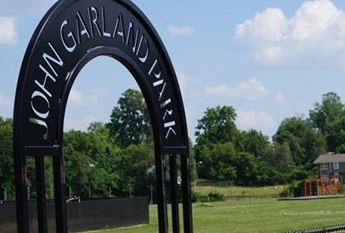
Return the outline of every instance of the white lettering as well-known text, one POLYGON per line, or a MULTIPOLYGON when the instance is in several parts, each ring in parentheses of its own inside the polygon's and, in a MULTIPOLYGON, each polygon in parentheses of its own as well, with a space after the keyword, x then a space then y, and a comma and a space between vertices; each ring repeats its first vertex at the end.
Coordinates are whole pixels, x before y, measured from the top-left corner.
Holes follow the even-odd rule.
POLYGON ((160 100, 163 95, 166 88, 166 82, 162 79, 153 83, 153 86, 156 87, 160 85, 163 85, 160 91, 158 87, 159 95, 158 101, 160 101, 160 100))
POLYGON ((167 108, 164 114, 162 119, 165 120, 168 115, 171 116, 173 112, 173 110, 169 110, 167 108))
POLYGON ((63 35, 63 28, 69 23, 68 20, 64 20, 62 24, 61 25, 60 30, 60 34, 61 40, 63 44, 63 45, 68 52, 72 53, 75 49, 77 45, 74 34, 71 32, 70 31, 67 35, 67 39, 68 38, 72 39, 73 44, 70 46, 68 46, 66 40, 63 35))
POLYGON ((165 139, 168 139, 170 134, 170 133, 174 133, 172 134, 177 135, 175 130, 171 127, 168 128, 170 129, 168 129, 166 134, 165 139))
POLYGON ((140 40, 136 54, 141 62, 144 63, 145 63, 148 57, 149 53, 149 46, 147 41, 144 37, 143 35, 142 35, 140 40), (145 42, 146 46, 146 52, 143 54, 145 55, 139 56, 139 53, 142 47, 143 42, 145 42))
POLYGON ((164 123, 164 127, 167 128, 173 126, 175 126, 175 121, 169 121, 171 122, 164 123))
POLYGON ((44 135, 43 133, 43 138, 46 139, 47 139, 48 133, 48 126, 46 122, 42 120, 34 118, 30 118, 29 121, 30 123, 38 125, 44 127, 45 131, 44 135))
POLYGON ((111 37, 111 34, 108 32, 106 32, 105 17, 105 10, 103 6, 102 9, 102 20, 103 18, 102 22, 103 36, 107 37, 111 37))
POLYGON ((78 11, 77 14, 76 22, 78 23, 76 23, 78 31, 78 44, 82 43, 81 42, 81 39, 83 35, 85 35, 89 38, 91 37, 89 32, 86 26, 86 24, 81 15, 78 11))
MULTIPOLYGON (((133 29, 133 24, 131 20, 128 27, 126 42, 126 46, 128 46, 130 39, 130 38, 133 39, 134 42, 133 29)), ((133 51, 135 51, 134 49, 133 51)))
POLYGON ((45 86, 47 82, 47 78, 51 79, 54 83, 56 80, 42 65, 39 65, 39 67, 45 74, 45 76, 43 84, 39 83, 38 80, 35 80, 35 84, 39 87, 50 97, 52 97, 52 94, 47 90, 45 86))
POLYGON ((60 66, 63 66, 64 63, 59 55, 56 51, 52 44, 49 42, 48 44, 52 51, 54 52, 55 58, 51 56, 48 54, 44 53, 42 57, 53 72, 56 77, 58 76, 57 72, 56 71, 53 67, 51 63, 49 62, 51 61, 60 66))
POLYGON ((171 103, 171 98, 168 99, 161 104, 160 107, 162 109, 170 103, 171 103))
POLYGON ((157 64, 158 64, 158 60, 156 59, 149 70, 148 75, 151 75, 153 73, 156 78, 159 79, 161 75, 161 70, 160 72, 159 66, 157 66, 158 70, 158 73, 154 72, 154 70, 157 64))
POLYGON ((31 107, 35 114, 39 117, 43 119, 46 119, 48 117, 49 113, 50 105, 49 101, 46 96, 42 93, 38 91, 34 91, 31 97, 31 107), (34 101, 35 99, 39 98, 39 97, 45 101, 47 105, 47 110, 44 112, 37 110, 37 108, 33 104, 38 101, 34 101))
POLYGON ((120 14, 117 19, 116 22, 115 28, 113 33, 113 37, 119 36, 121 37, 124 44, 125 44, 124 26, 123 18, 122 14, 120 14))
POLYGON ((102 35, 100 29, 100 28, 97 22, 98 20, 98 12, 96 8, 94 7, 90 7, 90 9, 89 16, 91 21, 90 22, 90 26, 93 37, 95 33, 94 32, 94 27, 96 28, 98 33, 99 33, 100 37, 102 35), (93 12, 94 14, 91 13, 93 12))
POLYGON ((137 50, 136 52, 137 48, 138 42, 140 31, 139 27, 136 32, 136 33, 132 49, 133 53, 139 52, 137 50))

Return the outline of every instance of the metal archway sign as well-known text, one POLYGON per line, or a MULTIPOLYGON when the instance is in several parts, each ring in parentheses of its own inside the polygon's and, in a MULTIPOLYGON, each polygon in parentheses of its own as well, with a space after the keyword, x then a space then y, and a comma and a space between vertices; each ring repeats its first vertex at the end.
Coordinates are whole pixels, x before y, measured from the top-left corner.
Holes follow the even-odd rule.
POLYGON ((68 233, 65 198, 65 186, 63 148, 63 129, 65 110, 70 90, 79 72, 87 62, 96 57, 102 55, 110 56, 123 64, 131 73, 141 88, 149 110, 153 127, 155 148, 156 182, 158 198, 159 233, 168 233, 168 223, 163 160, 165 156, 169 156, 169 160, 172 196, 172 227, 174 233, 179 232, 179 211, 177 195, 177 171, 176 158, 180 155, 181 163, 183 207, 183 220, 184 232, 193 233, 192 220, 192 212, 190 192, 188 135, 184 109, 180 91, 175 72, 163 44, 153 26, 140 10, 131 1, 119 0, 60 0, 46 14, 35 31, 28 46, 22 65, 17 86, 14 114, 14 143, 17 211, 17 223, 18 233, 29 233, 27 189, 27 180, 26 157, 31 156, 35 157, 38 222, 39 233, 47 233, 46 191, 45 187, 44 160, 46 156, 51 156, 53 161, 55 200, 56 232, 63 233, 68 233))

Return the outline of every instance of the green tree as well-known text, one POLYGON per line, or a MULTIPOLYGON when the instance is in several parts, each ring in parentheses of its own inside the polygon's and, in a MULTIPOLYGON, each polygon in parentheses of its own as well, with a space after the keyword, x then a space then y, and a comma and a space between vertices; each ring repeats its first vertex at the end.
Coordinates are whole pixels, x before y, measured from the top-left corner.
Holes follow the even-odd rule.
POLYGON ((114 169, 119 172, 119 185, 117 190, 119 194, 126 195, 131 191, 133 195, 147 195, 150 190, 150 185, 153 185, 155 173, 153 172, 154 164, 154 151, 152 142, 147 143, 143 143, 136 145, 133 144, 126 148, 122 149, 121 154, 118 159, 116 163, 113 163, 114 169))
POLYGON ((311 122, 313 123, 314 127, 318 129, 326 139, 327 147, 327 151, 336 151, 337 144, 332 140, 336 139, 332 136, 337 132, 333 132, 337 127, 334 126, 334 124, 338 124, 340 119, 345 113, 345 107, 340 98, 335 92, 330 92, 323 95, 321 103, 315 103, 314 108, 310 110, 309 115, 311 122))
POLYGON ((328 125, 327 141, 328 145, 328 150, 333 152, 340 153, 345 153, 345 111, 344 113, 328 125))
POLYGON ((236 155, 235 159, 232 164, 236 167, 237 173, 237 179, 235 180, 235 184, 248 186, 249 185, 254 185, 258 183, 258 176, 257 178, 259 171, 258 162, 257 158, 253 155, 249 153, 245 152, 241 152, 237 154, 236 155))
POLYGON ((321 133, 317 131, 313 128, 312 123, 308 120, 303 119, 299 117, 294 117, 290 118, 286 118, 280 125, 276 133, 273 138, 274 142, 281 144, 285 143, 288 144, 293 160, 296 165, 302 165, 306 168, 311 168, 313 165, 313 161, 321 154, 325 152, 325 141, 321 133))
POLYGON ((64 134, 64 151, 65 163, 66 177, 66 181, 72 190, 73 194, 79 195, 83 197, 88 197, 88 192, 90 184, 89 177, 90 172, 91 174, 91 166, 93 166, 89 157, 88 158, 88 153, 87 148, 91 145, 91 141, 88 140, 88 133, 84 132, 72 130, 64 134))
POLYGON ((113 137, 117 144, 123 148, 127 147, 132 144, 138 144, 152 137, 152 129, 150 120, 146 104, 144 99, 140 91, 135 90, 131 89, 127 89, 118 100, 117 105, 113 109, 111 114, 110 121, 107 126, 110 130, 110 135, 113 137))
POLYGON ((261 132, 254 129, 250 129, 250 130, 241 132, 240 141, 238 150, 242 151, 243 152, 247 152, 262 160, 267 160, 267 158, 271 156, 271 146, 269 140, 270 139, 261 132))
POLYGON ((288 171, 290 166, 294 164, 289 145, 287 142, 283 142, 282 144, 278 143, 274 143, 273 146, 273 151, 272 156, 270 162, 270 164, 274 165, 277 169, 283 172, 287 172, 288 171))
POLYGON ((104 197, 109 195, 109 188, 116 189, 119 181, 119 176, 117 171, 113 167, 113 163, 115 163, 120 152, 119 148, 115 145, 109 135, 109 130, 101 123, 92 123, 87 132, 76 131, 72 130, 64 134, 64 148, 66 172, 66 180, 72 189, 72 193, 87 197, 90 189, 93 196, 95 195, 104 197))
POLYGON ((3 197, 3 193, 6 188, 8 198, 14 199, 14 175, 13 164, 12 129, 13 124, 11 119, 5 119, 0 116, 0 191, 1 189, 0 197, 4 198, 3 197))
POLYGON ((314 108, 310 110, 309 116, 312 122, 316 128, 320 130, 323 134, 327 133, 328 124, 334 121, 343 113, 345 109, 344 105, 341 101, 341 99, 337 94, 333 92, 330 92, 323 95, 321 103, 316 103, 314 104, 314 108))
POLYGON ((234 181, 237 177, 237 170, 234 163, 236 159, 236 152, 234 144, 230 142, 223 144, 214 144, 202 147, 200 155, 198 159, 198 173, 199 177, 205 179, 209 179, 217 181, 234 181))
POLYGON ((198 146, 201 145, 214 144, 221 143, 234 142, 235 136, 238 132, 235 123, 236 116, 235 109, 230 106, 217 106, 213 108, 207 108, 205 112, 203 117, 198 121, 197 129, 195 134, 196 138, 196 142, 198 146))

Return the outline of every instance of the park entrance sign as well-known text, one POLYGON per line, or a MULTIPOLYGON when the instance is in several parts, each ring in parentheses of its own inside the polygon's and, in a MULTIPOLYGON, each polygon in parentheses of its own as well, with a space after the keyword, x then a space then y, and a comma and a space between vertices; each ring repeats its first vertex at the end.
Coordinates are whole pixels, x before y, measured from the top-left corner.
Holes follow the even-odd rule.
POLYGON ((65 110, 69 94, 73 84, 79 72, 89 61, 98 56, 104 55, 112 57, 123 64, 131 73, 140 87, 148 107, 153 127, 155 148, 156 184, 158 196, 158 207, 159 229, 160 233, 168 232, 167 202, 165 193, 164 162, 164 157, 169 156, 170 183, 172 210, 172 227, 174 233, 180 231, 177 185, 177 157, 181 159, 182 192, 183 202, 183 224, 184 232, 189 233, 193 232, 192 223, 192 213, 190 192, 188 136, 184 108, 175 72, 164 46, 157 33, 149 21, 139 9, 131 1, 117 0, 60 0, 46 14, 35 31, 26 52, 21 69, 17 87, 14 114, 14 142, 17 210, 17 221, 18 233, 29 233, 27 189, 27 179, 26 158, 32 155, 35 159, 37 203, 39 233, 47 233, 47 218, 44 162, 45 156, 51 156, 53 161, 55 200, 56 232, 63 233, 68 232, 66 212, 66 205, 63 148, 63 130, 65 110))

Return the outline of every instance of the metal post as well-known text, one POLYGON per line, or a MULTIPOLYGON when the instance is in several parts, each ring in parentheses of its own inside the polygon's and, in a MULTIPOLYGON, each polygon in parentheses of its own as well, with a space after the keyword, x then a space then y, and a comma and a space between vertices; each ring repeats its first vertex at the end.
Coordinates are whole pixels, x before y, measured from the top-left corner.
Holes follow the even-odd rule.
POLYGON ((192 211, 191 197, 190 176, 190 166, 188 151, 185 155, 181 154, 181 167, 182 179, 183 199, 183 212, 184 228, 184 232, 187 233, 193 233, 192 211))
POLYGON ((67 213, 65 195, 65 186, 64 169, 63 158, 62 149, 60 149, 60 151, 59 155, 55 155, 53 158, 54 178, 55 201, 56 231, 56 232, 61 233, 66 233, 68 232, 67 227, 67 213))
POLYGON ((179 210, 178 195, 177 176, 177 172, 176 155, 171 155, 169 156, 169 160, 170 168, 169 166, 170 173, 170 177, 171 197, 171 203, 172 219, 173 233, 178 233, 180 232, 179 215, 179 210))
POLYGON ((22 151, 18 151, 19 149, 15 147, 14 148, 14 159, 15 169, 16 191, 16 202, 17 224, 17 232, 20 233, 29 233, 29 220, 28 210, 27 187, 27 171, 26 160, 22 151))
POLYGON ((166 199, 165 192, 164 175, 164 171, 163 156, 158 145, 155 145, 155 155, 156 185, 157 195, 158 213, 159 233, 168 233, 168 223, 167 214, 166 199))
POLYGON ((38 231, 40 233, 46 233, 48 232, 47 219, 47 213, 46 198, 45 179, 44 158, 45 157, 38 156, 40 157, 35 157, 35 162, 36 182, 37 201, 38 231))

